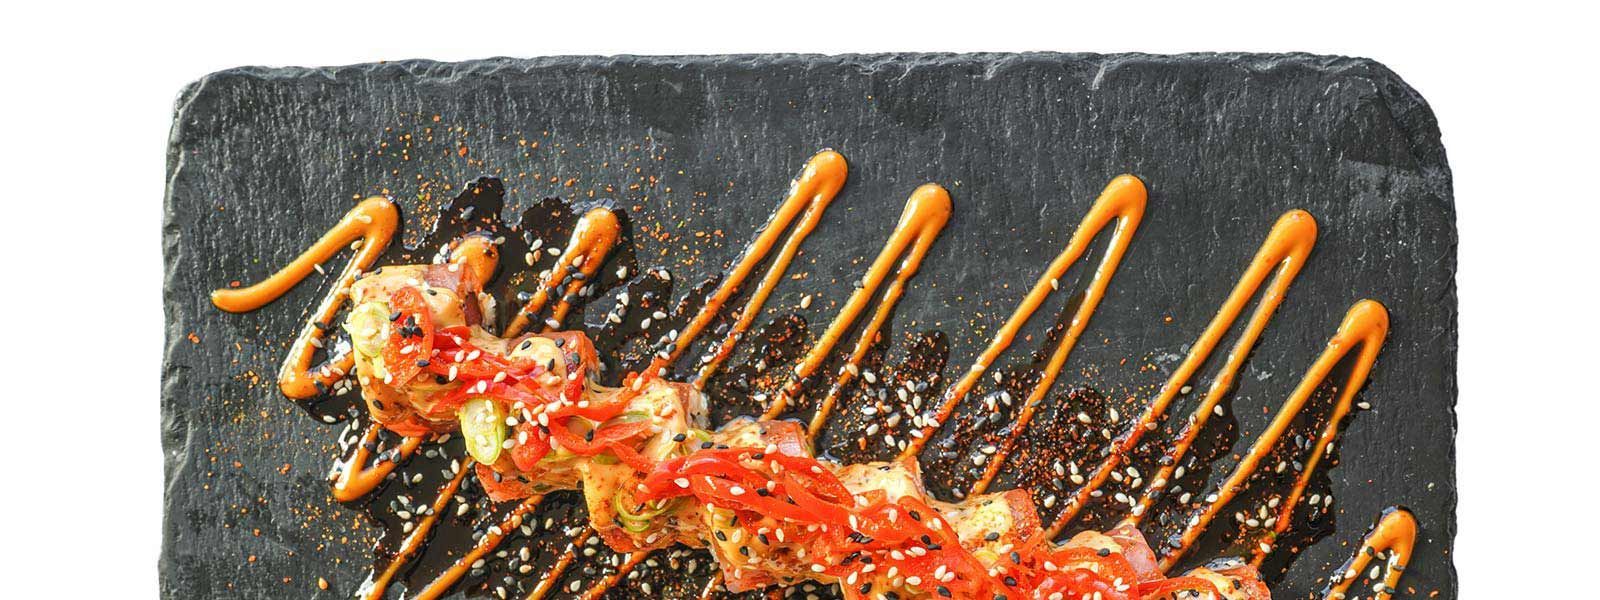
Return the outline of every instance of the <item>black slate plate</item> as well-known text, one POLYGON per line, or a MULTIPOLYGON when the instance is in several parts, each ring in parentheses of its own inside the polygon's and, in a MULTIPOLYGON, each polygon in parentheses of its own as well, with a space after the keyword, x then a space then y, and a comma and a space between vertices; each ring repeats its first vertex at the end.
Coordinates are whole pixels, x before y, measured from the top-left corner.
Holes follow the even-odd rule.
MULTIPOLYGON (((452 64, 415 61, 320 69, 237 69, 210 75, 182 91, 171 138, 165 230, 167 335, 162 407, 167 489, 161 578, 164 598, 347 597, 369 568, 374 531, 357 510, 334 503, 323 483, 340 426, 313 419, 277 394, 270 382, 288 341, 328 281, 316 277, 256 314, 230 315, 211 308, 206 293, 233 280, 254 281, 295 256, 361 196, 384 193, 401 200, 411 241, 424 214, 481 174, 503 178, 512 215, 542 197, 615 198, 630 213, 641 265, 670 266, 678 279, 698 281, 719 272, 764 221, 798 167, 817 149, 835 147, 851 161, 849 182, 793 269, 809 276, 780 286, 762 323, 796 311, 818 329, 881 244, 909 190, 926 180, 944 183, 955 197, 955 215, 895 315, 891 357, 902 352, 911 333, 939 329, 952 337, 951 370, 962 368, 1067 238, 1099 189, 1118 172, 1140 175, 1152 192, 1144 224, 1057 389, 1146 390, 1162 381, 1217 306, 1278 214, 1295 207, 1315 213, 1322 228, 1316 252, 1250 360, 1232 404, 1248 440, 1255 416, 1282 401, 1352 301, 1371 296, 1391 309, 1393 333, 1363 398, 1374 407, 1352 417, 1330 476, 1336 529, 1295 559, 1274 587, 1277 597, 1307 597, 1319 590, 1381 509, 1396 502, 1414 509, 1425 531, 1402 589, 1453 599, 1455 347, 1455 231, 1450 176, 1434 118, 1422 98, 1381 65, 1361 59, 1299 55, 1084 56, 1078 54, 501 59, 452 64), (803 294, 819 295, 809 310, 797 309, 803 294)), ((1008 359, 1020 364, 1037 344, 1019 343, 1008 359)))

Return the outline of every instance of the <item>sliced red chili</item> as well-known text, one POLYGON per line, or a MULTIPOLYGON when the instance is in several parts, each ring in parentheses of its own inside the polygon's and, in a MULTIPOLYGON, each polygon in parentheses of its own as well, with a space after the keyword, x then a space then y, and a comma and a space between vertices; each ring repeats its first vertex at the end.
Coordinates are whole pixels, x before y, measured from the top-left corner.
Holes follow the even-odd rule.
POLYGON ((553 439, 564 449, 580 455, 592 456, 603 452, 612 444, 633 438, 650 431, 652 424, 646 421, 613 424, 596 429, 582 437, 570 430, 565 423, 552 422, 549 428, 553 439))
POLYGON ((622 461, 641 473, 650 473, 656 465, 627 444, 623 443, 613 443, 608 445, 608 450, 622 461))
POLYGON ((1059 550, 1045 553, 1049 560, 1064 570, 1081 569, 1090 571, 1111 583, 1132 586, 1138 583, 1139 579, 1136 571, 1125 557, 1119 553, 1110 553, 1102 557, 1098 551, 1090 548, 1079 547, 1059 550))
POLYGON ((1210 581, 1202 578, 1189 576, 1182 576, 1139 584, 1138 592, 1141 597, 1153 600, 1168 598, 1182 591, 1190 591, 1202 594, 1209 594, 1209 598, 1219 598, 1223 597, 1210 581))
POLYGON ((509 451, 513 462, 520 471, 527 472, 534 471, 537 467, 538 463, 550 450, 548 435, 534 423, 520 420, 513 430, 518 442, 513 445, 509 451))
POLYGON ((1047 595, 1058 592, 1067 597, 1099 597, 1105 600, 1132 600, 1141 596, 1132 595, 1135 589, 1133 584, 1124 584, 1120 590, 1116 584, 1089 570, 1078 568, 1050 572, 1034 584, 1034 594, 1039 595, 1047 595))

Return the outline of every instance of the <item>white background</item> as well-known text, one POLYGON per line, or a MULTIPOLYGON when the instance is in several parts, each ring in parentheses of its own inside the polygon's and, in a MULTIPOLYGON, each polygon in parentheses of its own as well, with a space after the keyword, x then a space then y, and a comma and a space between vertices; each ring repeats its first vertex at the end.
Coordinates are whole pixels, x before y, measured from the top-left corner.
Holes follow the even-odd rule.
POLYGON ((9 597, 38 597, 62 584, 67 595, 156 596, 162 487, 158 400, 161 330, 159 235, 166 141, 174 96, 182 85, 210 71, 238 65, 322 65, 420 57, 453 60, 501 55, 929 51, 1303 51, 1373 57, 1389 65, 1429 100, 1441 124, 1459 206, 1461 328, 1459 424, 1460 526, 1456 559, 1466 597, 1531 597, 1533 590, 1591 595, 1597 528, 1592 501, 1600 396, 1591 382, 1597 369, 1596 222, 1596 17, 1570 5, 1500 1, 1497 11, 1465 8, 1467 1, 1425 8, 1400 2, 1322 2, 1308 8, 1281 1, 1222 6, 1203 2, 1027 6, 994 1, 881 5, 858 2, 698 4, 602 2, 443 9, 404 1, 357 7, 329 0, 314 3, 270 2, 251 7, 210 1, 181 7, 131 1, 103 7, 42 2, 14 3, 3 9, 4 78, 0 130, 6 199, 1 202, 14 293, 3 294, 8 322, 4 367, 13 383, 0 397, 6 406, 4 524, 0 538, 9 597), (41 197, 65 210, 46 222, 34 208, 41 197))

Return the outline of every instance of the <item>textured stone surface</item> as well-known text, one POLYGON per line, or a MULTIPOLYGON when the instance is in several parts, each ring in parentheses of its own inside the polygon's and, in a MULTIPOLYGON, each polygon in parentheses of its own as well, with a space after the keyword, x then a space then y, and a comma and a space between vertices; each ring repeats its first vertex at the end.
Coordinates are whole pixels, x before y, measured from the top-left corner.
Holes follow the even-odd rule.
POLYGON ((790 312, 806 292, 821 299, 802 315, 824 323, 886 234, 908 192, 924 180, 950 187, 957 212, 896 314, 897 333, 939 328, 953 335, 952 365, 961 368, 1067 238, 1095 194, 1114 174, 1132 172, 1153 192, 1144 225, 1060 385, 1132 390, 1160 382, 1209 317, 1277 215, 1301 207, 1317 215, 1323 233, 1313 257, 1251 359, 1233 402, 1238 415, 1258 414, 1282 401, 1352 301, 1371 296, 1391 308, 1393 333, 1363 398, 1374 406, 1351 419, 1330 483, 1338 498, 1337 530, 1299 558, 1276 589, 1281 598, 1309 596, 1387 504, 1414 508, 1425 532, 1403 587, 1455 597, 1450 551, 1454 531, 1455 235, 1450 176, 1434 118, 1422 98, 1381 65, 1360 59, 1305 56, 908 55, 843 57, 559 58, 458 63, 407 62, 322 69, 238 69, 208 76, 181 92, 172 131, 165 233, 167 334, 162 406, 167 488, 161 587, 168 598, 348 597, 368 565, 370 532, 355 526, 355 513, 329 499, 323 482, 339 426, 323 424, 294 408, 269 385, 288 340, 327 281, 316 277, 260 312, 229 316, 210 307, 206 293, 233 280, 257 280, 298 253, 359 196, 388 192, 403 203, 412 233, 424 205, 452 195, 443 189, 486 173, 504 177, 514 208, 544 196, 617 197, 635 216, 642 265, 662 264, 693 280, 718 271, 756 231, 805 157, 827 146, 851 160, 850 180, 795 267, 808 278, 784 283, 771 303, 790 312))

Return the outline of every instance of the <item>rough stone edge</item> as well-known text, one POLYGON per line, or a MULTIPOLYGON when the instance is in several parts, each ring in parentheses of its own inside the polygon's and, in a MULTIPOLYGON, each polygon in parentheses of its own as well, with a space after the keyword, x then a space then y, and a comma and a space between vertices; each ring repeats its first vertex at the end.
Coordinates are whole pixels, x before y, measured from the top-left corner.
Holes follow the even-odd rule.
MULTIPOLYGON (((778 65, 805 65, 822 61, 871 69, 891 65, 913 68, 947 64, 985 64, 988 77, 1013 65, 1036 63, 1099 62, 1101 71, 1146 64, 1173 65, 1220 65, 1265 72, 1284 67, 1313 68, 1348 74, 1372 81, 1397 125, 1405 134, 1426 178, 1439 188, 1442 205, 1436 207, 1448 220, 1445 260, 1451 275, 1447 290, 1437 301, 1444 304, 1449 332, 1442 344, 1450 435, 1447 509, 1454 518, 1457 508, 1456 455, 1458 384, 1459 306, 1455 282, 1459 242, 1452 178, 1436 117, 1424 97, 1383 63, 1367 58, 1332 55, 1229 52, 1172 54, 1031 52, 1025 53, 964 53, 802 54, 554 56, 530 58, 496 57, 457 62, 416 59, 324 67, 280 67, 246 66, 212 72, 184 86, 176 98, 167 149, 167 179, 164 194, 162 244, 164 268, 163 303, 166 336, 162 364, 161 418, 164 480, 162 542, 158 573, 166 574, 173 540, 169 509, 173 496, 172 484, 186 464, 181 444, 168 442, 189 433, 187 422, 174 410, 172 390, 181 379, 180 366, 173 362, 174 349, 183 336, 185 316, 177 312, 170 285, 185 260, 172 191, 185 163, 180 146, 184 133, 184 118, 189 108, 214 81, 237 77, 264 79, 291 79, 319 77, 335 80, 352 74, 365 75, 395 70, 415 78, 454 78, 557 67, 582 69, 624 66, 678 66, 740 65, 752 69, 778 65)), ((1460 580, 1453 560, 1457 523, 1453 517, 1445 528, 1442 540, 1450 588, 1455 592, 1460 580)), ((162 597, 167 597, 166 578, 159 575, 162 597)))
POLYGON ((162 528, 161 550, 158 560, 158 582, 160 598, 171 597, 168 577, 175 538, 171 516, 174 491, 171 487, 188 464, 189 455, 186 451, 190 429, 186 418, 176 407, 175 391, 183 376, 182 367, 173 361, 187 321, 187 316, 178 310, 179 303, 172 293, 175 274, 179 272, 187 257, 183 247, 174 198, 175 184, 184 169, 184 156, 180 145, 187 110, 213 77, 209 75, 183 87, 174 102, 173 117, 166 149, 166 178, 163 197, 162 231, 164 340, 161 381, 161 440, 163 469, 162 528))
MULTIPOLYGON (((1459 237, 1452 175, 1437 118, 1425 98, 1392 70, 1376 60, 1358 59, 1355 65, 1366 79, 1373 81, 1398 128, 1405 133, 1424 176, 1437 190, 1441 204, 1435 207, 1446 219, 1443 262, 1450 275, 1446 288, 1434 301, 1443 308, 1448 326, 1446 336, 1440 343, 1444 368, 1444 392, 1447 397, 1446 409, 1450 420, 1449 435, 1446 509, 1451 517, 1443 529, 1441 539, 1450 597, 1459 596, 1459 575, 1454 560, 1454 546, 1458 528, 1457 512, 1459 496, 1457 481, 1457 456, 1459 381, 1458 357, 1459 337, 1459 303, 1455 277, 1458 267, 1459 237)), ((1427 532, 1430 524, 1424 522, 1419 525, 1427 532)))
POLYGON ((1374 60, 1346 56, 1291 53, 1214 52, 1177 54, 1028 52, 1024 53, 933 53, 817 54, 649 55, 567 55, 527 58, 495 57, 456 62, 415 59, 316 67, 288 66, 242 66, 209 73, 185 87, 185 93, 204 87, 208 80, 235 77, 266 79, 289 79, 319 77, 333 80, 354 75, 395 72, 421 78, 451 78, 508 72, 521 73, 552 67, 577 69, 637 66, 666 66, 678 68, 733 65, 753 69, 775 66, 829 63, 870 69, 890 65, 908 68, 954 64, 985 64, 991 75, 1012 65, 1075 62, 1087 64, 1097 62, 1106 70, 1128 65, 1150 64, 1173 65, 1210 65, 1239 67, 1265 72, 1285 65, 1338 70, 1370 70, 1374 77, 1391 79, 1409 91, 1402 80, 1374 60))

